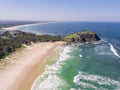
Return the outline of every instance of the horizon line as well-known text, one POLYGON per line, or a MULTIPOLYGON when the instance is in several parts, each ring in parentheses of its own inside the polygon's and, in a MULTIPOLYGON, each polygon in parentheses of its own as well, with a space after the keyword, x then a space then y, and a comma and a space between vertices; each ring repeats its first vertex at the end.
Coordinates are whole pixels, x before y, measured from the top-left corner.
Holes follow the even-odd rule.
POLYGON ((14 21, 12 22, 16 21, 20 22, 24 21, 29 22, 120 22, 120 21, 81 21, 79 20, 80 21, 75 20, 77 21, 71 20, 66 21, 58 20, 55 21, 54 19, 53 21, 47 20, 40 20, 42 21, 38 20, 0 20, 1 21, 14 21))

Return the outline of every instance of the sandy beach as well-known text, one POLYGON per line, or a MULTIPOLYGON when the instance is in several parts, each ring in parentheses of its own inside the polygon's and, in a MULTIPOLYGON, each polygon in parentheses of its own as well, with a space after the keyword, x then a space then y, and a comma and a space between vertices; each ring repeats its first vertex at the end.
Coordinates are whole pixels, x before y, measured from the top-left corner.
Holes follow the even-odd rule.
POLYGON ((14 53, 13 53, 6 58, 10 60, 10 64, 6 65, 8 66, 0 72, 0 90, 30 90, 31 87, 34 81, 40 73, 41 68, 42 69, 46 62, 48 57, 49 57, 56 47, 56 46, 63 45, 66 43, 64 42, 47 42, 43 43, 40 43, 34 44, 27 46, 25 46, 25 48, 21 50, 17 51, 14 53))
POLYGON ((2 30, 7 30, 5 31, 10 30, 18 30, 16 29, 20 28, 28 26, 31 26, 39 24, 43 25, 44 24, 53 23, 57 23, 55 22, 46 22, 44 23, 39 23, 29 24, 19 25, 8 27, 2 28, 2 30))
MULTIPOLYGON (((34 25, 39 24, 37 23, 33 23, 35 24, 30 24, 18 25, 9 27, 1 28, 4 30, 16 30, 17 28, 21 28, 22 27, 34 25)), ((40 24, 44 24, 46 23, 42 23, 40 24)))

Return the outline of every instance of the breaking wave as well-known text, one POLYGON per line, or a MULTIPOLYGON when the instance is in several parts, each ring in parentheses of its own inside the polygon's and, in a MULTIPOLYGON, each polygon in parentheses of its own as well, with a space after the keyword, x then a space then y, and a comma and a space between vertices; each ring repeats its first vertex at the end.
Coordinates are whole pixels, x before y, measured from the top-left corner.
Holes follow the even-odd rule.
POLYGON ((64 80, 60 78, 57 74, 59 73, 59 71, 64 63, 64 61, 68 59, 70 57, 68 53, 72 52, 71 51, 71 47, 69 46, 67 46, 63 49, 65 50, 61 53, 60 54, 59 60, 54 64, 52 66, 48 66, 47 64, 47 67, 44 73, 37 78, 34 82, 32 87, 31 90, 59 90, 59 89, 61 86, 66 84, 64 80))
MULTIPOLYGON (((113 87, 116 89, 114 90, 120 89, 120 82, 109 78, 107 77, 105 77, 103 76, 90 74, 83 72, 80 71, 78 75, 75 76, 73 82, 78 86, 80 86, 85 89, 89 88, 97 90, 110 90, 108 89, 113 87)), ((78 90, 74 88, 73 88, 70 90, 78 90)))
POLYGON ((114 54, 115 55, 118 57, 120 57, 120 56, 117 52, 113 45, 110 43, 109 42, 110 48, 110 49, 114 54))

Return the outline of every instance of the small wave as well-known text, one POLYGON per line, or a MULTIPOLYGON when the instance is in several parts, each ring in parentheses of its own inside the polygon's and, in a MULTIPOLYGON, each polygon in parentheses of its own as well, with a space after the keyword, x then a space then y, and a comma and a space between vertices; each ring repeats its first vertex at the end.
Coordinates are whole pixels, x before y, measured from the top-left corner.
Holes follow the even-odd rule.
POLYGON ((48 66, 47 67, 44 73, 37 78, 34 82, 32 86, 31 90, 59 90, 59 87, 66 84, 64 80, 63 80, 57 75, 59 72, 59 71, 64 63, 64 61, 68 59, 70 57, 69 54, 71 51, 71 47, 69 46, 67 46, 63 49, 65 50, 61 53, 60 54, 59 60, 57 62, 51 66, 46 65, 48 66))
POLYGON ((83 58, 83 55, 80 54, 79 57, 83 58))
POLYGON ((34 90, 57 90, 58 88, 61 84, 62 83, 64 82, 57 76, 55 75, 49 75, 36 89, 34 90), (52 82, 52 83, 51 84, 51 82, 52 82))
POLYGON ((93 42, 93 44, 98 45, 103 43, 107 43, 109 41, 107 41, 103 38, 99 41, 93 42))
POLYGON ((110 49, 114 54, 115 55, 118 57, 120 57, 120 56, 117 52, 116 50, 111 43, 109 43, 110 47, 110 49))
POLYGON ((108 44, 103 44, 95 46, 94 51, 97 53, 95 54, 106 55, 112 55, 112 53, 109 48, 108 44))
POLYGON ((104 76, 90 74, 83 72, 79 72, 79 74, 75 76, 73 81, 76 85, 81 86, 84 88, 91 88, 96 90, 100 90, 98 89, 102 90, 106 90, 106 88, 104 87, 101 86, 108 86, 110 87, 113 86, 117 89, 119 89, 120 87, 120 82, 109 78, 107 77, 102 77, 104 76), (99 85, 102 87, 98 87, 91 83, 95 83, 99 85), (87 82, 84 82, 85 81, 87 82), (101 89, 102 88, 104 89, 101 89))

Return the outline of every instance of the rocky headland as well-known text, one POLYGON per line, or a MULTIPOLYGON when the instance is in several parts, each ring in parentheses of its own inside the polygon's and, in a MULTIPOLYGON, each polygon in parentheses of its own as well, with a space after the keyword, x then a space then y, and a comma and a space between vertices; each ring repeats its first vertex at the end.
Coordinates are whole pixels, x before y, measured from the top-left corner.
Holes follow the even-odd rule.
POLYGON ((64 41, 65 41, 70 44, 73 43, 91 43, 96 41, 100 41, 101 40, 99 36, 98 38, 98 35, 95 33, 91 31, 87 30, 83 30, 83 31, 72 34, 65 37, 64 36, 64 41))

